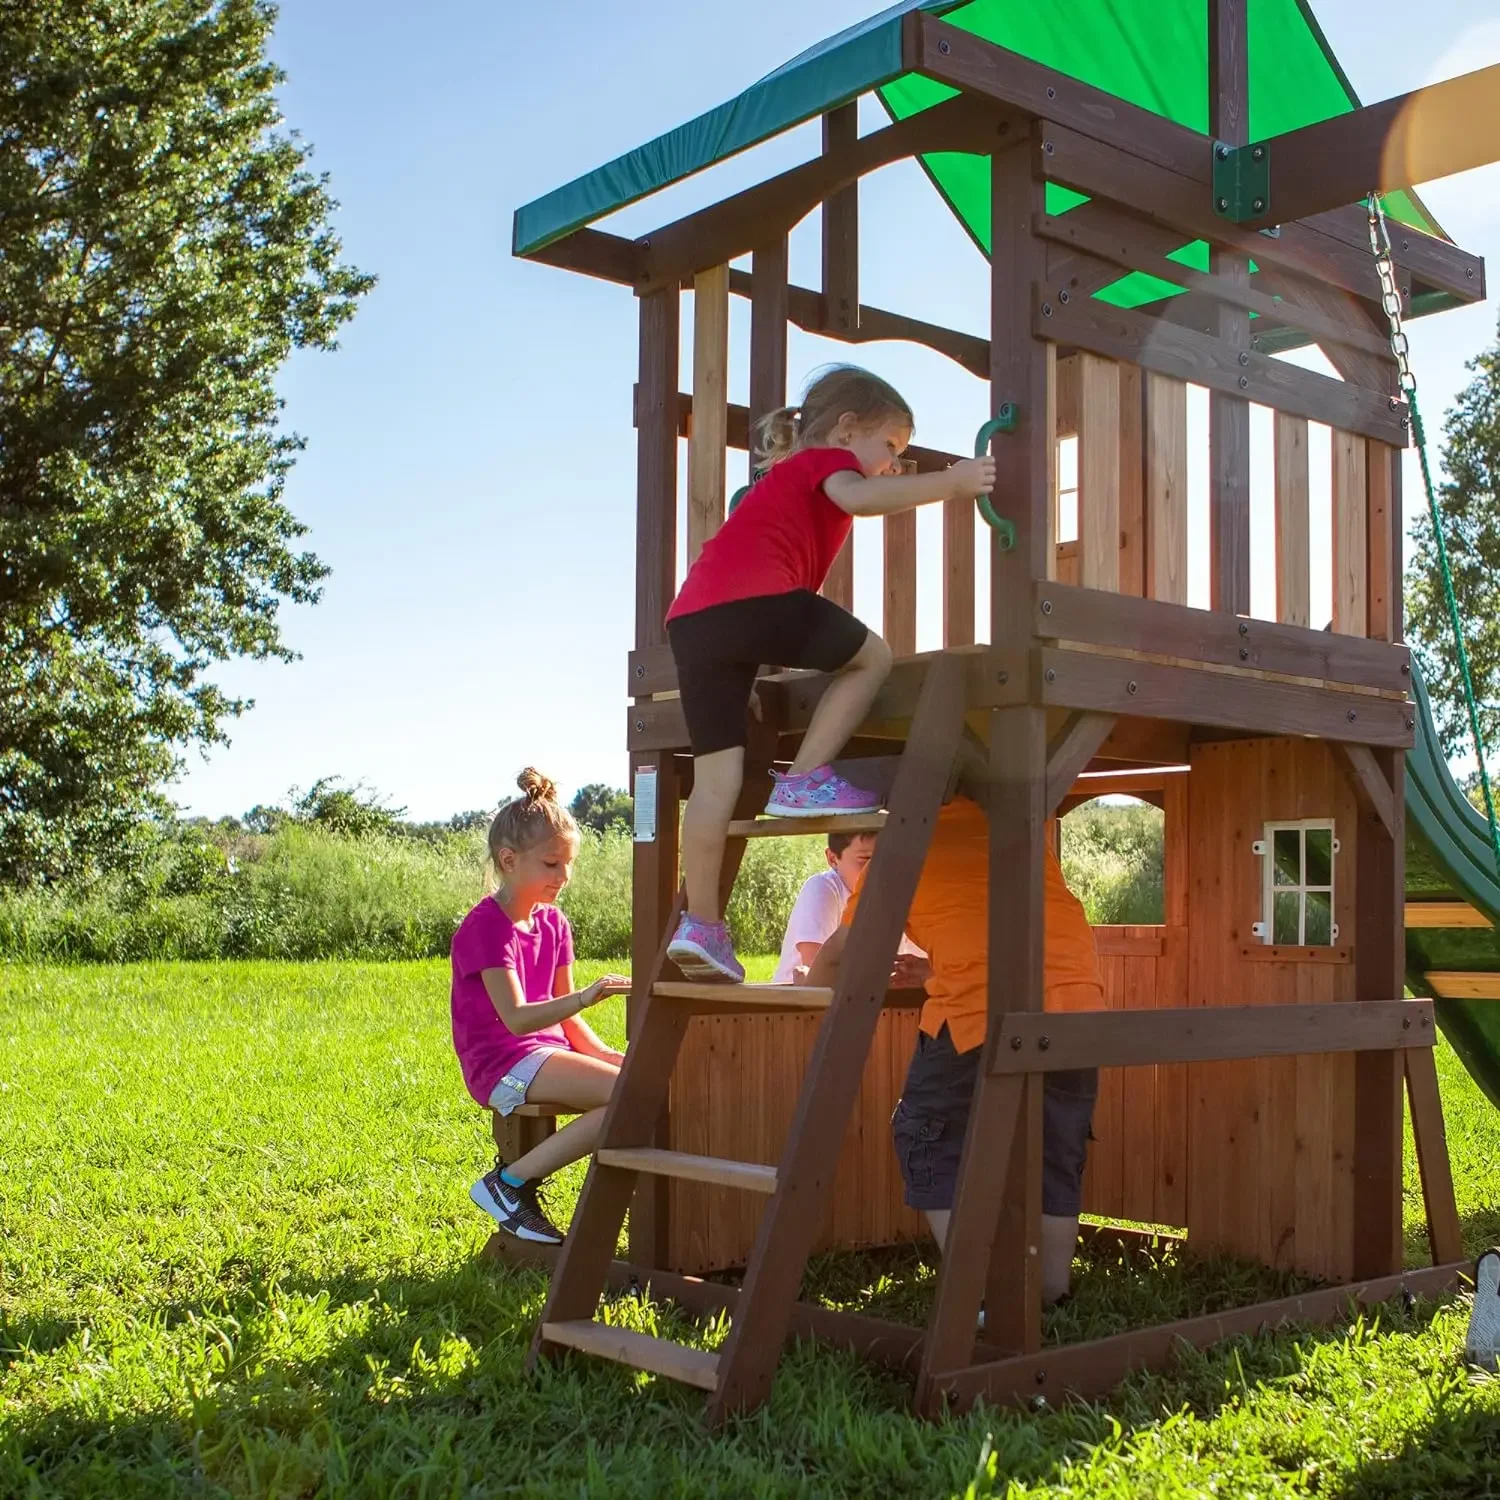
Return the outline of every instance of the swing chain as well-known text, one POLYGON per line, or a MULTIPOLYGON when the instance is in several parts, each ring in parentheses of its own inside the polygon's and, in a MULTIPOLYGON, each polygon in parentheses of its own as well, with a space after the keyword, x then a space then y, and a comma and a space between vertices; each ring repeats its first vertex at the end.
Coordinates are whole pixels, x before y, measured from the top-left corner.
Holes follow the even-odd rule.
POLYGON ((1390 345, 1398 370, 1400 389, 1409 396, 1415 393, 1416 383, 1410 364, 1409 343, 1402 324, 1402 301, 1395 277, 1392 248, 1385 214, 1379 195, 1372 192, 1370 196, 1369 217, 1369 236, 1380 284, 1382 305, 1390 326, 1390 345))

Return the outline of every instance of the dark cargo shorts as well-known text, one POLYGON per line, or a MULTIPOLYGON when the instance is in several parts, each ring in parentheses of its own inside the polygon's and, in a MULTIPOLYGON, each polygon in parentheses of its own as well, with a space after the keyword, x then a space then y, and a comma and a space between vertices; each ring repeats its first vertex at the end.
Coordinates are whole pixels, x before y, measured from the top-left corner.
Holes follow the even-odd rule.
MULTIPOLYGON (((962 1152, 983 1046, 958 1054, 945 1025, 936 1038, 921 1032, 892 1121, 893 1141, 905 1184, 905 1203, 918 1210, 952 1210, 962 1152)), ((1082 1182, 1098 1084, 1097 1069, 1046 1073, 1043 1100, 1043 1213, 1071 1218, 1080 1212, 1082 1182)))

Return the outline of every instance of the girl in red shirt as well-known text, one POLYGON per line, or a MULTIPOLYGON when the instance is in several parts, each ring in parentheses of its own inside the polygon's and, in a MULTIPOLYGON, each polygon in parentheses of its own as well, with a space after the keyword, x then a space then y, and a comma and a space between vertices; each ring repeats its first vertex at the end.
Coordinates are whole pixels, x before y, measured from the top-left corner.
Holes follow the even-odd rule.
POLYGON ((812 381, 800 407, 773 411, 758 427, 764 473, 694 562, 665 620, 694 761, 693 789, 682 817, 682 861, 688 906, 667 952, 688 978, 744 981, 723 920, 718 886, 728 825, 743 779, 747 709, 760 663, 813 669, 834 674, 814 713, 794 762, 776 782, 765 813, 786 817, 875 811, 881 802, 835 773, 829 763, 866 715, 892 663, 885 640, 819 592, 856 516, 883 516, 933 502, 977 497, 993 490, 994 462, 988 457, 961 461, 940 474, 905 475, 900 457, 912 437, 913 415, 905 400, 885 381, 860 368, 836 365, 812 381))

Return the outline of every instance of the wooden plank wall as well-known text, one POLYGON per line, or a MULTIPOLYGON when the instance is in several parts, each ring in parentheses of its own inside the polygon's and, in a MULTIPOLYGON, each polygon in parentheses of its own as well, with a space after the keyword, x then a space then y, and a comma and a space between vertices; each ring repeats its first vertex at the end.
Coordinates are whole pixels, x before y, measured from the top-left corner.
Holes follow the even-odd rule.
MULTIPOLYGON (((1187 1225, 1195 1251, 1223 1251, 1338 1281, 1352 1276, 1353 1200, 1354 1059, 1340 1056, 1189 1065, 1187 1225)), ((1251 851, 1266 822, 1332 817, 1341 847, 1335 861, 1335 919, 1341 931, 1336 948, 1347 953, 1356 941, 1354 887, 1358 822, 1354 797, 1330 750, 1319 742, 1267 739, 1200 743, 1191 748, 1189 858, 1191 915, 1188 966, 1189 1004, 1212 1005, 1349 1002, 1354 999, 1353 963, 1328 961, 1276 962, 1245 955, 1263 946, 1250 929, 1262 911, 1261 860, 1251 851)))

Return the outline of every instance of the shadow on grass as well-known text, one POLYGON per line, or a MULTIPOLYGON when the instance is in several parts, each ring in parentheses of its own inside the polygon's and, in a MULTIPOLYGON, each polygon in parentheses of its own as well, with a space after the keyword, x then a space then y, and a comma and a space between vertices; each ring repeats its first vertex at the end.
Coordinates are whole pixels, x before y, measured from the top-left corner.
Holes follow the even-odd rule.
POLYGON ((1493 1500, 1500 1495, 1500 1418, 1491 1412, 1469 1409, 1458 1411, 1442 1410, 1424 1429, 1394 1453, 1386 1453, 1364 1465, 1325 1491, 1330 1500, 1435 1500, 1493 1500))
MULTIPOLYGON (((116 1328, 93 1330, 89 1347, 65 1320, 6 1328, 49 1362, 68 1361, 49 1397, 13 1406, 0 1446, 0 1493, 152 1495, 467 1493, 515 1489, 528 1495, 791 1494, 843 1495, 964 1493, 987 1435, 1003 1475, 1035 1484, 1053 1481, 1081 1449, 1186 1409, 1207 1420, 1239 1393, 1295 1372, 1316 1346, 1343 1338, 1342 1330, 1286 1331, 1185 1354, 1172 1371, 1135 1376, 1103 1405, 1071 1404, 1042 1416, 981 1410, 929 1426, 911 1421, 909 1384, 841 1354, 803 1344, 785 1356, 770 1404, 715 1435, 704 1434, 700 1393, 599 1362, 571 1357, 526 1376, 523 1361, 545 1291, 545 1276, 474 1259, 433 1275, 304 1277, 244 1263, 220 1299, 160 1307, 116 1328), (125 1386, 90 1390, 79 1371, 110 1366, 125 1386), (134 1384, 124 1372, 133 1362, 150 1363, 156 1378, 134 1384)), ((1048 1342, 1070 1341, 1286 1293, 1293 1283, 1257 1268, 1181 1259, 1167 1249, 1153 1256, 1100 1254, 1083 1262, 1075 1298, 1049 1315, 1048 1342)), ((936 1283, 931 1250, 912 1248, 823 1258, 813 1266, 808 1290, 828 1303, 920 1324, 936 1283)), ((661 1306, 625 1296, 610 1301, 610 1318, 626 1326, 712 1347, 724 1332, 661 1306)), ((1425 1306, 1381 1312, 1389 1327, 1422 1328, 1433 1313, 1425 1306)))

